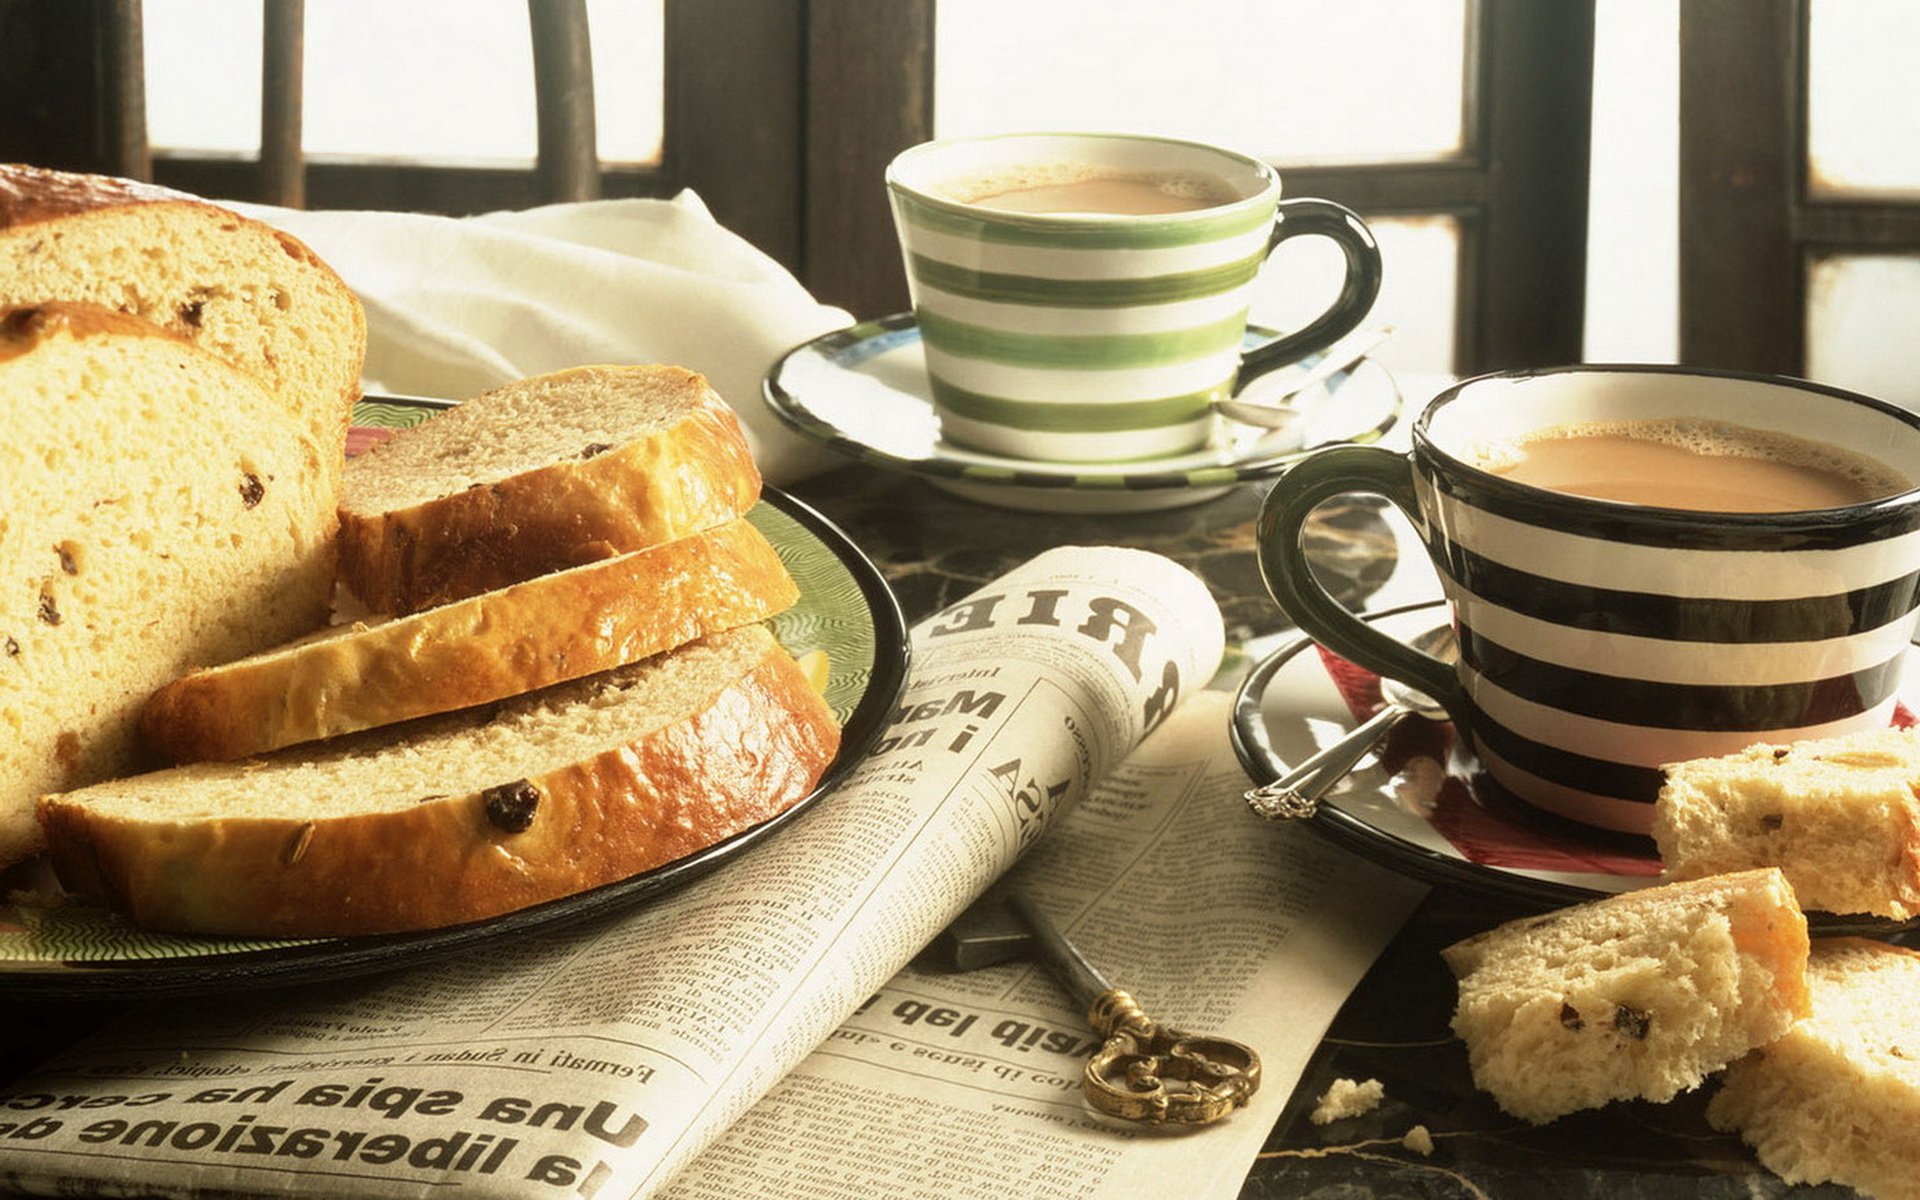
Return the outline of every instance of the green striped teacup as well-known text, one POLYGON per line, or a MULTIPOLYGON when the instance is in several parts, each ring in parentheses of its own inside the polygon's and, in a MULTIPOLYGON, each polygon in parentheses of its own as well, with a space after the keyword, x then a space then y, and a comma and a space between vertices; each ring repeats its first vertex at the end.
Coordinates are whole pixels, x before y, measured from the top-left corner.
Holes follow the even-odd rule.
POLYGON ((1325 200, 1280 198, 1280 179, 1269 164, 1235 152, 1191 142, 1126 134, 1017 134, 927 143, 900 154, 888 169, 887 182, 942 434, 951 443, 1006 456, 1053 461, 1116 461, 1181 453, 1206 443, 1213 428, 1212 404, 1263 373, 1324 348, 1361 322, 1380 288, 1380 259, 1371 234, 1355 213, 1325 200), (1331 237, 1346 255, 1346 282, 1330 309, 1303 328, 1243 356, 1241 349, 1254 278, 1279 241, 1306 233, 1331 237))

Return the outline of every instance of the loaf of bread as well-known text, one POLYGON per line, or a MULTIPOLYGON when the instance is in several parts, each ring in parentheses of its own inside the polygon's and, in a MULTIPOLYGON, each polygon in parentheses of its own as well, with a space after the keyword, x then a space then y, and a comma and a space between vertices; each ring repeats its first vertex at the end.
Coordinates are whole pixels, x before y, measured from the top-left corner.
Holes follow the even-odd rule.
POLYGON ((233 758, 501 699, 652 656, 704 635, 766 619, 794 604, 799 591, 775 550, 747 519, 741 518, 663 545, 549 575, 419 613, 371 624, 342 625, 286 647, 192 673, 160 689, 145 706, 141 727, 147 745, 174 762, 233 758))
POLYGON ((1790 887, 1778 870, 1768 869, 1652 887, 1509 923, 1456 944, 1442 953, 1460 982, 1453 1029, 1466 1043, 1474 1081, 1512 1115, 1537 1123, 1620 1099, 1668 1100, 1753 1048, 1774 1040, 1809 1008, 1804 974, 1808 951, 1807 926, 1790 887))
POLYGON ((1706 1112, 1711 1123, 1722 1130, 1737 1131, 1767 1167, 1791 1183, 1840 1182, 1881 1200, 1920 1199, 1920 952, 1866 939, 1837 938, 1816 940, 1807 969, 1813 1010, 1780 1038, 1731 1066, 1706 1112))
POLYGON ((1651 827, 1665 872, 1673 879, 1686 879, 1770 865, 1782 869, 1805 908, 1835 913, 1867 913, 1905 920, 1920 912, 1920 730, 1879 729, 1842 737, 1781 745, 1759 744, 1729 755, 1668 765, 1651 827))
POLYGON ((336 487, 347 427, 358 390, 366 337, 363 307, 338 276, 303 243, 281 231, 185 194, 119 179, 0 163, 0 306, 80 300, 137 316, 173 332, 255 376, 308 424, 326 474, 336 487))
POLYGON ((138 767, 136 723, 141 703, 156 688, 195 664, 227 660, 311 631, 324 623, 332 584, 333 491, 319 462, 334 449, 317 444, 312 428, 250 375, 144 321, 90 305, 52 303, 0 312, 0 405, 7 435, 0 439, 0 780, 0 864, 24 857, 40 842, 32 806, 38 793, 75 787, 138 767))
POLYGON ((597 558, 646 548, 739 517, 757 500, 762 482, 737 418, 697 373, 665 365, 581 367, 517 382, 472 398, 356 457, 346 467, 342 505, 341 579, 351 593, 375 613, 405 613, 457 600, 597 558))
POLYGON ((330 936, 416 930, 468 922, 592 888, 683 857, 778 814, 809 793, 837 751, 838 729, 825 703, 765 626, 750 625, 698 641, 664 655, 500 703, 237 762, 189 765, 42 798, 39 809, 55 870, 68 890, 109 904, 146 928, 239 936, 330 936))

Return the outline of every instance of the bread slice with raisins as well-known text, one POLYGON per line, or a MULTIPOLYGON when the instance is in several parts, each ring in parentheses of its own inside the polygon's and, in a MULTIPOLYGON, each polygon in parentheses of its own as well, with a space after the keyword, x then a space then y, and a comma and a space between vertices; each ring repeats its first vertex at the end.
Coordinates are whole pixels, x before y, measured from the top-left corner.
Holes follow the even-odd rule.
POLYGON ((0 864, 24 857, 40 842, 32 805, 41 792, 73 788, 140 766, 135 723, 150 692, 195 664, 230 659, 303 634, 324 625, 331 588, 334 493, 320 464, 334 449, 318 443, 312 427, 246 372, 146 322, 92 305, 52 303, 0 312, 0 646, 0 864))
POLYGON ((1880 1200, 1920 1200, 1920 1021, 1920 952, 1864 938, 1816 939, 1807 965, 1812 1012, 1778 1039, 1731 1066, 1706 1111, 1716 1128, 1739 1133, 1764 1165, 1790 1183, 1840 1182, 1880 1200))
POLYGON ((450 602, 612 554, 634 552, 744 515, 760 495, 761 477, 737 417, 697 373, 673 366, 583 366, 519 381, 474 397, 350 460, 344 477, 340 573, 347 590, 375 613, 405 613, 450 602))
POLYGON ((1868 913, 1903 920, 1920 914, 1920 746, 1920 730, 1878 729, 1845 736, 1786 744, 1758 744, 1729 755, 1671 764, 1656 804, 1652 832, 1667 876, 1683 879, 1765 866, 1782 869, 1805 908, 1835 913, 1868 913))
POLYGON ((1642 889, 1502 925, 1442 951, 1458 979, 1459 999, 1451 1027, 1465 1042, 1475 1083, 1511 1114, 1536 1124, 1621 1099, 1667 1100, 1700 1084, 1708 1074, 1777 1037, 1809 1009, 1805 970, 1809 945, 1806 921, 1783 874, 1772 868, 1642 889))
POLYGON ((391 620, 341 625, 297 643, 190 674, 161 688, 144 707, 141 730, 148 745, 173 762, 234 758, 501 699, 652 656, 702 636, 769 618, 798 600, 798 588, 774 549, 748 519, 740 518, 681 539, 391 620))
POLYGON ((111 177, 56 171, 16 164, 0 164, 0 307, 56 301, 88 302, 142 318, 188 340, 251 374, 304 421, 321 452, 322 468, 336 485, 364 356, 367 330, 361 302, 332 269, 296 237, 185 193, 111 177))
POLYGON ((493 916, 622 879, 693 853, 783 812, 810 792, 837 752, 839 731, 825 702, 765 626, 752 625, 700 640, 655 658, 502 702, 236 762, 188 765, 43 798, 39 810, 55 869, 69 891, 107 903, 144 928, 236 936, 329 936, 431 929, 493 916))

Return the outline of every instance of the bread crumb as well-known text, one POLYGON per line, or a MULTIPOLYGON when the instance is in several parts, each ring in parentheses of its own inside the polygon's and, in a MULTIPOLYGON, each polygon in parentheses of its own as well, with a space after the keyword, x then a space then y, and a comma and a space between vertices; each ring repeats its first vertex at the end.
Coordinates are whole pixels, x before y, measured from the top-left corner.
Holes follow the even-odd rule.
POLYGON ((1335 1080, 1328 1090, 1319 1100, 1309 1119, 1313 1125, 1326 1125, 1336 1120, 1363 1115, 1372 1111, 1380 1105, 1384 1098, 1384 1084, 1375 1078, 1360 1083, 1341 1077, 1335 1080))
POLYGON ((1408 1130, 1401 1140, 1405 1148, 1423 1157, 1431 1156, 1434 1149, 1434 1142, 1430 1131, 1422 1124, 1416 1124, 1408 1130))

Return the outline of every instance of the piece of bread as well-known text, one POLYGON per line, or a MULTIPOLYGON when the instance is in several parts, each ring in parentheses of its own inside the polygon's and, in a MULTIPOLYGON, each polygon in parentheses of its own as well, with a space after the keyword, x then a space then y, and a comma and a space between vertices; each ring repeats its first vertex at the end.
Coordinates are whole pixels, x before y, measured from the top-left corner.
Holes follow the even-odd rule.
POLYGON ((61 300, 90 302, 140 317, 187 339, 253 375, 307 422, 322 453, 322 466, 336 484, 365 350, 366 330, 362 306, 336 273, 296 238, 226 209, 169 189, 108 177, 68 173, 0 163, 0 306, 61 300))
POLYGON ((1835 913, 1867 913, 1905 920, 1920 912, 1920 730, 1881 729, 1835 738, 1780 745, 1759 744, 1730 755, 1670 764, 1655 809, 1652 831, 1667 876, 1679 880, 1763 866, 1780 867, 1805 908, 1835 913))
POLYGON ((837 751, 838 730, 825 703, 765 626, 750 625, 692 643, 668 654, 501 703, 347 737, 259 759, 185 766, 43 798, 39 809, 56 872, 69 891, 106 902, 146 928, 235 936, 330 936, 426 929, 489 917, 621 879, 685 856, 776 815, 809 793, 837 751))
POLYGON ((520 381, 477 396, 355 457, 345 469, 340 577, 350 592, 376 614, 417 611, 599 558, 646 548, 743 515, 760 494, 761 478, 737 418, 697 373, 669 366, 600 366, 577 368, 520 381))
POLYGON ((1714 1127, 1739 1133, 1764 1165, 1790 1183, 1837 1181, 1882 1200, 1920 1199, 1920 952, 1857 937, 1816 940, 1807 969, 1813 1010, 1780 1038, 1731 1066, 1706 1112, 1714 1127))
POLYGON ((0 312, 0 608, 0 864, 23 858, 40 842, 32 805, 41 792, 75 787, 138 767, 136 724, 140 706, 152 691, 194 664, 237 657, 322 626, 331 592, 334 500, 311 429, 250 375, 143 321, 90 305, 51 303, 0 312))
POLYGON ((1537 1123, 1620 1099, 1667 1100, 1749 1050, 1772 1040, 1806 1010, 1807 928, 1790 886, 1777 870, 1768 869, 1642 889, 1502 925, 1442 952, 1459 981, 1459 1001, 1451 1027, 1466 1042, 1474 1081, 1512 1115, 1537 1123))
POLYGON ((773 547, 746 518, 741 518, 660 546, 545 576, 493 592, 380 623, 342 625, 300 642, 185 676, 156 692, 142 714, 141 731, 148 746, 173 762, 234 758, 505 698, 649 657, 700 637, 771 617, 798 600, 798 589, 773 547))

